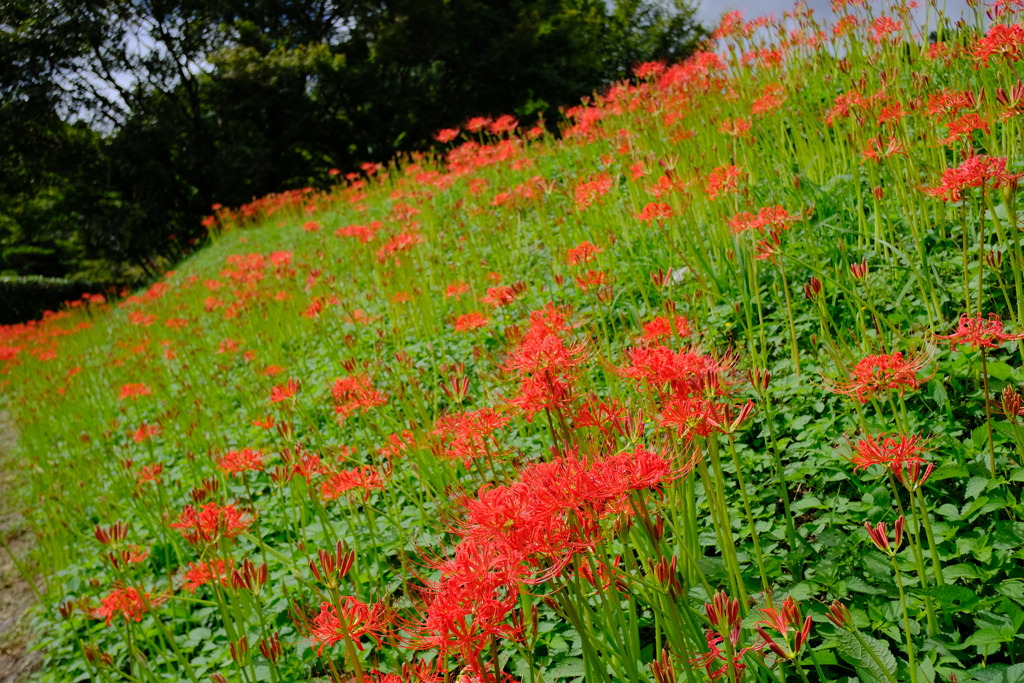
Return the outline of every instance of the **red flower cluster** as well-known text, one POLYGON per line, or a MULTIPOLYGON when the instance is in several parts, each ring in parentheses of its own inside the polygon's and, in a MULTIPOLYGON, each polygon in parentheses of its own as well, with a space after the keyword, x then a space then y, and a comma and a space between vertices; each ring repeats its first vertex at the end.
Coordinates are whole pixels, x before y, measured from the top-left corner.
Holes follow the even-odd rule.
POLYGON ((348 638, 360 651, 364 648, 360 640, 363 635, 371 636, 379 645, 387 627, 386 610, 383 604, 368 605, 351 596, 342 596, 339 609, 329 602, 321 603, 319 614, 314 618, 310 635, 317 650, 318 656, 322 656, 324 649, 348 638))
POLYGON ((996 188, 1016 186, 1017 182, 1024 174, 1009 174, 1006 169, 1007 159, 1003 157, 991 157, 983 155, 977 155, 967 158, 960 166, 945 170, 939 186, 922 188, 923 193, 947 201, 961 201, 964 191, 973 188, 991 187, 996 188))
POLYGON ((862 404, 887 390, 897 390, 902 397, 906 391, 916 390, 920 382, 916 375, 933 359, 929 353, 921 353, 906 359, 901 351, 893 354, 870 355, 860 360, 850 372, 849 380, 826 381, 825 387, 830 391, 855 398, 862 404))
POLYGON ((443 416, 436 421, 432 434, 441 438, 440 457, 451 461, 461 460, 467 469, 473 460, 495 454, 498 450, 498 444, 493 434, 508 423, 509 419, 500 415, 492 408, 486 407, 478 410, 443 416))
POLYGON ((949 340, 954 349, 960 345, 969 345, 973 348, 995 348, 1002 343, 1024 339, 1024 334, 1010 334, 1003 332, 1003 323, 998 315, 990 313, 987 319, 979 315, 972 317, 965 314, 960 317, 957 330, 951 335, 940 335, 936 338, 949 340))
POLYGON ((382 392, 375 389, 367 376, 363 374, 358 374, 336 380, 332 388, 332 395, 335 402, 335 411, 339 420, 343 420, 358 410, 365 413, 372 408, 386 404, 388 399, 382 392))
POLYGON ((254 519, 252 515, 236 509, 233 504, 222 507, 213 502, 209 502, 198 511, 191 505, 186 506, 179 515, 177 521, 170 524, 171 528, 180 530, 184 539, 193 544, 201 542, 212 543, 221 538, 232 538, 246 531, 254 519))

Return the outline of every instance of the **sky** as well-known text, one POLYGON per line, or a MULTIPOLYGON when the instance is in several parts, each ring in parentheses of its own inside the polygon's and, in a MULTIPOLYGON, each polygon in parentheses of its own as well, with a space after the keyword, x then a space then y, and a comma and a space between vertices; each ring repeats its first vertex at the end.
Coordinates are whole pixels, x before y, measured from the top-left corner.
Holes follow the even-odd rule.
MULTIPOLYGON (((794 0, 701 0, 697 15, 698 20, 706 26, 714 26, 723 12, 734 10, 741 10, 747 20, 759 16, 773 14, 778 17, 795 6, 794 0)), ((832 15, 830 0, 805 0, 808 7, 814 10, 816 17, 829 19, 832 15)), ((945 0, 946 16, 960 16, 967 8, 966 0, 945 0)), ((873 6, 883 6, 889 3, 872 2, 873 6)), ((919 0, 919 4, 923 6, 926 0, 919 0)), ((944 4, 940 0, 939 5, 944 4)))

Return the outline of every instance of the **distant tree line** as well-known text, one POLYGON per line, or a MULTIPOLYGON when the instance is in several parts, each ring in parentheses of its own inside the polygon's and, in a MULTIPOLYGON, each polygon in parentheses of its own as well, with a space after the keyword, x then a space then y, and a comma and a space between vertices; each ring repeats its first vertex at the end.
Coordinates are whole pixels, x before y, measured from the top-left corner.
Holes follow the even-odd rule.
POLYGON ((215 202, 233 206, 269 192, 327 183, 329 168, 351 169, 365 161, 385 161, 398 151, 425 149, 439 128, 454 126, 474 115, 514 114, 526 123, 542 116, 557 121, 557 108, 627 75, 641 61, 684 58, 703 35, 688 0, 145 0, 0 0, 0 275, 64 277, 132 284, 155 275, 156 264, 172 263, 206 234, 199 222, 215 202))

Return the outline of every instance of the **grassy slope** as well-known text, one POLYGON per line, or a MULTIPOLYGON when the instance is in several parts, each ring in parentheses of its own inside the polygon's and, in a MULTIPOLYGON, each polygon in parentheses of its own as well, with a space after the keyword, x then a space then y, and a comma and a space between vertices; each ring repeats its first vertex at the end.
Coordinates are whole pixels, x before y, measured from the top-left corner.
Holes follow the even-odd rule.
MULTIPOLYGON (((989 90, 978 111, 992 124, 973 138, 975 148, 1020 164, 1019 123, 1003 113, 993 91, 1017 83, 1017 65, 997 58, 981 70, 972 58, 926 59, 908 31, 874 44, 863 12, 860 27, 816 46, 808 18, 784 45, 766 42, 774 24, 744 39, 739 29, 719 45, 730 67, 706 55, 575 111, 563 142, 476 134, 446 160, 412 159, 324 196, 292 194, 217 213, 222 236, 152 289, 119 303, 58 315, 39 326, 6 329, 5 386, 21 427, 28 516, 37 530, 39 559, 49 568, 48 604, 37 617, 51 680, 75 680, 85 673, 120 681, 116 668, 141 680, 187 680, 219 672, 230 680, 294 680, 344 667, 344 642, 318 657, 288 611, 297 600, 312 611, 330 595, 312 576, 307 561, 340 539, 357 554, 340 592, 387 603, 410 622, 425 605, 403 582, 438 573, 427 560, 452 550, 464 502, 486 484, 514 482, 528 464, 556 458, 550 447, 572 445, 593 460, 646 443, 679 466, 706 448, 710 464, 634 502, 665 518, 666 535, 648 551, 644 525, 605 514, 603 540, 568 569, 623 556, 627 597, 608 590, 593 594, 568 578, 552 578, 527 592, 559 592, 573 603, 543 603, 516 591, 511 604, 538 608, 539 627, 526 628, 526 645, 500 639, 501 663, 515 675, 649 680, 647 662, 670 649, 680 677, 704 675, 684 662, 705 649, 700 621, 710 588, 754 597, 767 583, 814 615, 814 661, 801 660, 811 678, 910 679, 904 631, 909 622, 921 675, 986 679, 981 664, 1009 664, 1022 612, 1016 430, 993 416, 997 475, 990 473, 985 410, 977 392, 978 355, 952 351, 929 335, 947 332, 964 310, 998 311, 1018 330, 1020 274, 1006 235, 1017 219, 1011 202, 986 221, 990 252, 1005 254, 975 293, 974 279, 978 233, 977 193, 959 209, 920 192, 966 154, 964 141, 945 144, 946 122, 926 109, 929 95, 945 90, 989 90), (734 437, 705 439, 662 424, 668 404, 661 391, 619 377, 646 324, 669 311, 686 317, 692 336, 662 338, 665 345, 736 357, 735 385, 714 400, 734 411, 753 398, 759 410, 734 437), (933 438, 927 459, 939 466, 924 490, 936 542, 904 550, 899 563, 911 595, 905 622, 890 564, 859 531, 866 520, 891 522, 912 500, 873 469, 856 472, 833 446, 858 432, 918 432, 933 438), (566 406, 530 420, 509 405, 522 387, 505 362, 529 326, 529 314, 551 301, 572 310, 565 341, 587 347, 566 406), (901 400, 893 392, 863 406, 823 388, 821 373, 836 378, 865 354, 925 349, 937 354, 901 400), (441 457, 434 424, 439 416, 489 405, 510 418, 489 452, 468 466, 441 457), (196 499, 258 512, 257 524, 236 540, 197 548, 168 526, 196 499), (217 557, 268 563, 270 579, 257 602, 235 590, 181 588, 188 564, 217 557), (323 500, 319 491, 331 472, 285 482, 281 475, 304 454, 317 455, 330 472, 374 467, 385 487, 323 500), (159 603, 139 622, 89 618, 102 599, 124 585, 144 588, 159 603), (331 391, 336 379, 364 375, 388 400, 339 421, 331 391), (150 551, 143 562, 113 568, 92 529, 130 519, 129 541, 150 551), (773 262, 762 232, 731 233, 737 215, 777 205, 788 213, 773 262), (640 428, 586 427, 579 411, 600 399, 642 412, 640 428), (656 587, 644 561, 677 556, 689 599, 656 587), (225 453, 248 447, 262 451, 266 470, 231 478, 216 466, 225 453), (836 597, 848 603, 867 641, 831 627, 823 614, 836 597), (891 137, 907 151, 866 162, 862 150, 891 137), (271 667, 255 643, 278 632, 285 654, 271 667), (771 370, 770 391, 756 393, 743 378, 754 367, 771 370), (570 265, 570 250, 585 241, 601 248, 590 263, 570 265), (512 286, 515 301, 499 309, 482 301, 497 286, 512 286), (478 330, 455 331, 457 317, 476 311, 489 319, 478 330), (731 525, 713 517, 708 493, 727 499, 731 525), (227 641, 249 641, 247 665, 233 664, 227 641), (468 377, 468 398, 459 406, 444 390, 468 377), (295 397, 272 403, 272 390, 297 380, 295 397), (146 658, 128 663, 126 627, 146 658), (82 600, 69 619, 61 619, 56 604, 82 600), (672 597, 694 621, 680 630, 672 597), (113 663, 82 657, 90 647, 109 654, 113 663), (144 396, 121 398, 129 384, 145 385, 144 396), (782 485, 799 540, 789 534, 782 485), (865 279, 850 270, 864 258, 870 267, 865 279), (469 286, 461 296, 445 296, 453 282, 469 286), (820 294, 804 297, 813 277, 823 285, 820 294), (848 115, 835 98, 854 92, 848 115), (737 119, 750 124, 749 132, 733 136, 737 119), (947 568, 940 588, 933 557, 947 568), (571 624, 570 607, 591 616, 571 624), (285 429, 256 426, 270 416, 285 429), (157 483, 139 483, 158 465, 157 483)), ((411 657, 410 630, 401 642, 367 647, 362 665, 392 672, 411 657)), ((988 356, 992 394, 1020 378, 1019 360, 1008 344, 988 356)), ((780 677, 777 663, 748 655, 749 677, 780 677)), ((949 44, 951 50, 974 48, 970 30, 949 44)), ((464 650, 443 660, 450 671, 467 663, 464 650)))

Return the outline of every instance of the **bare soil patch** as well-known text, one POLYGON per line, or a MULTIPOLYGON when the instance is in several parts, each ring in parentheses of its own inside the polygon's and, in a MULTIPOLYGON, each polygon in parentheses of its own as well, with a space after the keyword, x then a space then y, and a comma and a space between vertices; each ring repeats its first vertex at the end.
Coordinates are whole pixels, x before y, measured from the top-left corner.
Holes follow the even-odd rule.
MULTIPOLYGON (((31 588, 23 578, 9 555, 0 546, 0 683, 20 683, 41 666, 41 653, 28 651, 29 634, 26 611, 35 601, 31 588)), ((18 510, 17 498, 14 494, 16 484, 14 468, 10 466, 10 459, 17 440, 17 431, 9 414, 0 411, 0 533, 10 549, 20 560, 32 546, 32 536, 18 510)))

